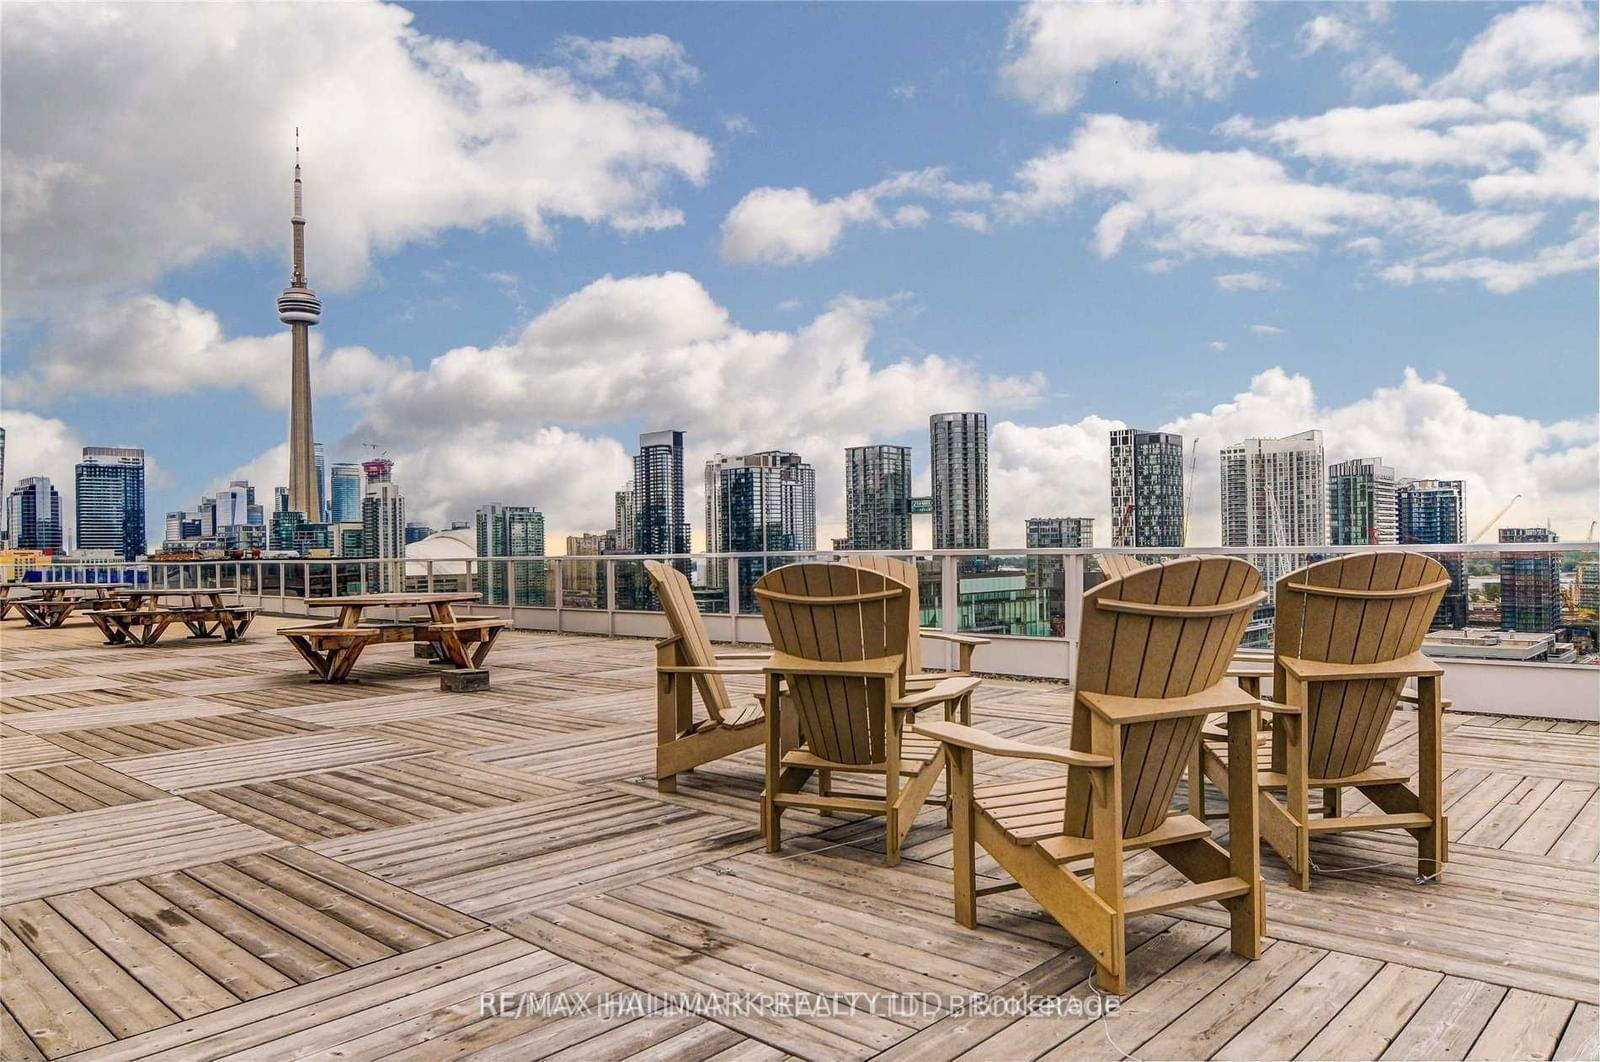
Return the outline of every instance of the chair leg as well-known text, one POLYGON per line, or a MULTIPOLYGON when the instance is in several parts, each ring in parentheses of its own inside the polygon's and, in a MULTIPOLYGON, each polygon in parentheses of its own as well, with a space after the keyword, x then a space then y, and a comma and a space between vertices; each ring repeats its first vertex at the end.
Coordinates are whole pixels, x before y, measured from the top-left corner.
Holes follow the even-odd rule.
POLYGON ((1439 677, 1422 675, 1418 680, 1419 754, 1418 798, 1421 810, 1432 818, 1432 824, 1418 834, 1418 878, 1424 881, 1438 881, 1442 876, 1448 856, 1448 826, 1443 814, 1442 769, 1442 706, 1439 677))
POLYGON ((1101 782, 1092 796, 1091 820, 1092 824, 1093 889, 1112 912, 1106 938, 1082 942, 1098 948, 1093 982, 1103 991, 1118 995, 1126 993, 1127 981, 1122 822, 1123 805, 1120 763, 1122 728, 1095 715, 1090 716, 1090 752, 1113 758, 1113 768, 1093 775, 1101 782))
POLYGON ((1206 818, 1205 773, 1205 754, 1204 739, 1197 740, 1187 770, 1188 775, 1187 786, 1187 810, 1190 815, 1204 822, 1206 818))
POLYGON ((1341 790, 1337 787, 1327 787, 1322 789, 1323 813, 1323 818, 1336 818, 1342 815, 1342 807, 1341 790))
MULTIPOLYGON (((829 768, 818 769, 817 776, 817 781, 819 796, 831 796, 833 792, 832 785, 832 772, 829 768)), ((831 809, 823 808, 819 812, 822 817, 833 817, 834 813, 831 809)))
POLYGON ((781 807, 774 802, 779 790, 782 736, 780 693, 780 677, 769 673, 767 680, 767 696, 765 716, 766 739, 765 744, 765 787, 762 794, 762 827, 768 852, 775 853, 781 849, 781 807))
MULTIPOLYGON (((1230 801, 1228 855, 1231 874, 1253 884, 1251 893, 1225 905, 1230 911, 1231 948, 1234 953, 1251 960, 1260 958, 1265 919, 1265 894, 1260 872, 1259 807, 1255 800, 1230 801)), ((1233 772, 1234 788, 1247 792, 1256 781, 1255 752, 1259 713, 1254 708, 1229 714, 1228 721, 1230 768, 1233 772)))
POLYGON ((948 806, 952 831, 955 920, 968 929, 977 928, 976 904, 974 811, 972 797, 972 750, 947 747, 947 784, 949 788, 948 806))

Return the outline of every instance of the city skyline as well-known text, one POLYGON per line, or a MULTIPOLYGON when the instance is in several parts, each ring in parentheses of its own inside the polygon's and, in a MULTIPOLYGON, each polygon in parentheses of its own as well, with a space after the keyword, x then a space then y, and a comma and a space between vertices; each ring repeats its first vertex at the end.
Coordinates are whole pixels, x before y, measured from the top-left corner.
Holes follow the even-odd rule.
MULTIPOLYGON (((110 15, 49 53, 32 52, 59 28, 4 34, 12 69, 40 79, 38 99, 103 32, 123 32, 138 90, 89 79, 79 95, 107 117, 8 123, 7 177, 28 159, 60 159, 61 194, 6 217, 6 413, 14 475, 48 475, 72 512, 72 466, 83 445, 143 445, 149 456, 148 524, 235 477, 269 487, 290 482, 283 430, 290 343, 265 303, 282 286, 281 181, 286 142, 298 123, 316 192, 318 285, 336 309, 309 342, 317 417, 330 459, 347 459, 369 440, 392 452, 415 514, 439 527, 491 496, 527 498, 547 512, 553 537, 607 527, 612 498, 566 474, 575 465, 623 482, 636 432, 669 421, 689 432, 688 460, 781 447, 817 462, 820 539, 844 534, 843 466, 825 455, 859 444, 914 446, 913 495, 931 490, 920 423, 941 408, 989 412, 993 541, 1002 546, 1035 510, 1082 513, 1113 527, 1103 496, 1105 430, 1132 424, 1201 441, 1188 540, 1218 543, 1218 446, 1315 425, 1326 433, 1329 461, 1406 453, 1420 474, 1462 480, 1472 527, 1523 492, 1507 522, 1552 523, 1569 539, 1582 536, 1596 496, 1593 331, 1592 187, 1562 192, 1552 161, 1594 150, 1562 117, 1592 93, 1593 10, 1561 6, 1404 5, 1382 14, 1327 4, 1246 7, 1207 40, 1206 69, 1157 78, 1162 36, 1116 8, 1100 11, 1122 45, 1068 69, 1048 49, 1074 8, 948 8, 936 20, 867 5, 834 13, 869 44, 817 98, 852 100, 827 127, 803 121, 782 103, 827 20, 801 9, 543 8, 514 23, 497 10, 350 6, 309 15, 334 57, 361 43, 400 56, 422 42, 483 42, 539 86, 520 115, 485 115, 490 139, 556 112, 619 120, 617 144, 647 144, 637 156, 580 158, 555 192, 518 183, 516 168, 543 175, 541 144, 497 143, 519 166, 497 178, 519 198, 463 209, 428 167, 396 166, 356 115, 328 109, 330 66, 278 51, 280 12, 110 15), (234 33, 285 65, 271 99, 235 95, 225 117, 203 100, 161 108, 185 135, 124 137, 124 98, 168 100, 167 53, 234 33), (1238 165, 1263 208, 1258 216, 1208 202, 1179 219, 1165 185, 1143 197, 1139 176, 1170 161, 1175 168, 1238 165), (753 64, 719 37, 797 43, 795 57, 753 64), (938 70, 945 40, 991 42, 988 60, 938 70), (1538 88, 1547 104, 1515 117, 1496 112, 1495 94, 1538 88), (582 207, 570 192, 605 171, 609 198, 582 207), (1073 168, 1107 145, 1126 168, 1098 174, 1073 168), (1494 150, 1452 151, 1487 130, 1522 135, 1494 150), (1535 349, 1564 375, 1506 371, 1535 349), (158 425, 180 420, 209 445, 186 448, 158 425), (799 235, 771 221, 786 202, 808 221, 799 235), (104 131, 86 148, 51 133, 82 126, 104 131), (1307 221, 1289 203, 1352 204, 1307 221), (469 458, 489 445, 512 457, 477 468, 469 458), (1328 145, 1362 145, 1367 173, 1328 145), (177 158, 178 144, 216 143, 201 159, 177 158), (1190 233, 1215 233, 1227 243, 1183 246, 1190 233), (1386 85, 1357 76, 1382 68, 1402 76, 1386 85), (1504 50, 1528 39, 1550 42, 1538 52, 1504 50), (875 152, 837 151, 840 136, 875 152)), ((389 87, 422 114, 461 71, 451 63, 389 87)), ((420 159, 449 146, 426 122, 408 133, 420 159)), ((699 512, 701 486, 691 479, 684 504, 699 512)))

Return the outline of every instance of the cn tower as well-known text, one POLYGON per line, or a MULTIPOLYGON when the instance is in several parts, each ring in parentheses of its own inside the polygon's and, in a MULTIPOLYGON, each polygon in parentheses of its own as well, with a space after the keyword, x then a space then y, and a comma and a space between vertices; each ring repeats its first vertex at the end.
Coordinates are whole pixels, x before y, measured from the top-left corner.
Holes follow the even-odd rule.
POLYGON ((309 326, 319 323, 321 307, 318 297, 307 285, 304 256, 304 237, 305 219, 302 208, 302 185, 299 161, 298 130, 296 130, 296 158, 293 185, 292 246, 292 279, 277 300, 280 321, 290 326, 292 367, 290 429, 289 508, 303 514, 309 522, 321 520, 321 502, 314 461, 312 411, 309 360, 309 326))

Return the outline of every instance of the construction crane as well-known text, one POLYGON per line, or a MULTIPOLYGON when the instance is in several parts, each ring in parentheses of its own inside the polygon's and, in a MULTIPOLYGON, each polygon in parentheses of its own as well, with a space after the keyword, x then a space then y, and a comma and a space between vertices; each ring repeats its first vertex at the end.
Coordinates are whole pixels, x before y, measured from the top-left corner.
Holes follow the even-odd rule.
POLYGON ((1486 534, 1496 526, 1501 519, 1522 496, 1519 492, 1509 500, 1469 541, 1480 542, 1486 534))

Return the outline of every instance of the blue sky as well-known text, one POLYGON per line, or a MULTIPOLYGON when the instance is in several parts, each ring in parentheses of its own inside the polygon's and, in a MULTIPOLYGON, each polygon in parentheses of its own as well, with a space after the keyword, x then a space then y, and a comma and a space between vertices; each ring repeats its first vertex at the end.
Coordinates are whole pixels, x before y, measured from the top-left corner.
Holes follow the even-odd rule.
POLYGON ((438 523, 490 500, 540 505, 555 535, 601 528, 638 430, 672 425, 690 432, 690 476, 712 449, 797 448, 819 467, 820 538, 839 520, 839 448, 863 441, 909 441, 926 462, 926 415, 941 408, 988 408, 994 430, 995 543, 1017 543, 1024 515, 1105 514, 1104 431, 1115 422, 1177 426, 1201 440, 1194 537, 1215 541, 1215 451, 1243 436, 1324 428, 1330 459, 1381 455, 1407 475, 1467 477, 1469 509, 1485 519, 1516 490, 1529 498, 1507 522, 1552 523, 1575 538, 1596 510, 1595 32, 1593 7, 1437 4, 1034 9, 1001 5, 434 4, 321 8, 293 39, 272 9, 240 8, 93 22, 66 10, 6 19, 5 401, 10 474, 69 478, 76 445, 142 444, 154 460, 150 523, 242 470, 267 494, 282 478, 288 346, 273 305, 286 276, 292 126, 304 127, 310 277, 324 303, 315 423, 334 460, 359 460, 368 438, 392 453, 415 514, 438 523), (114 48, 121 58, 85 73, 76 59, 114 48))

